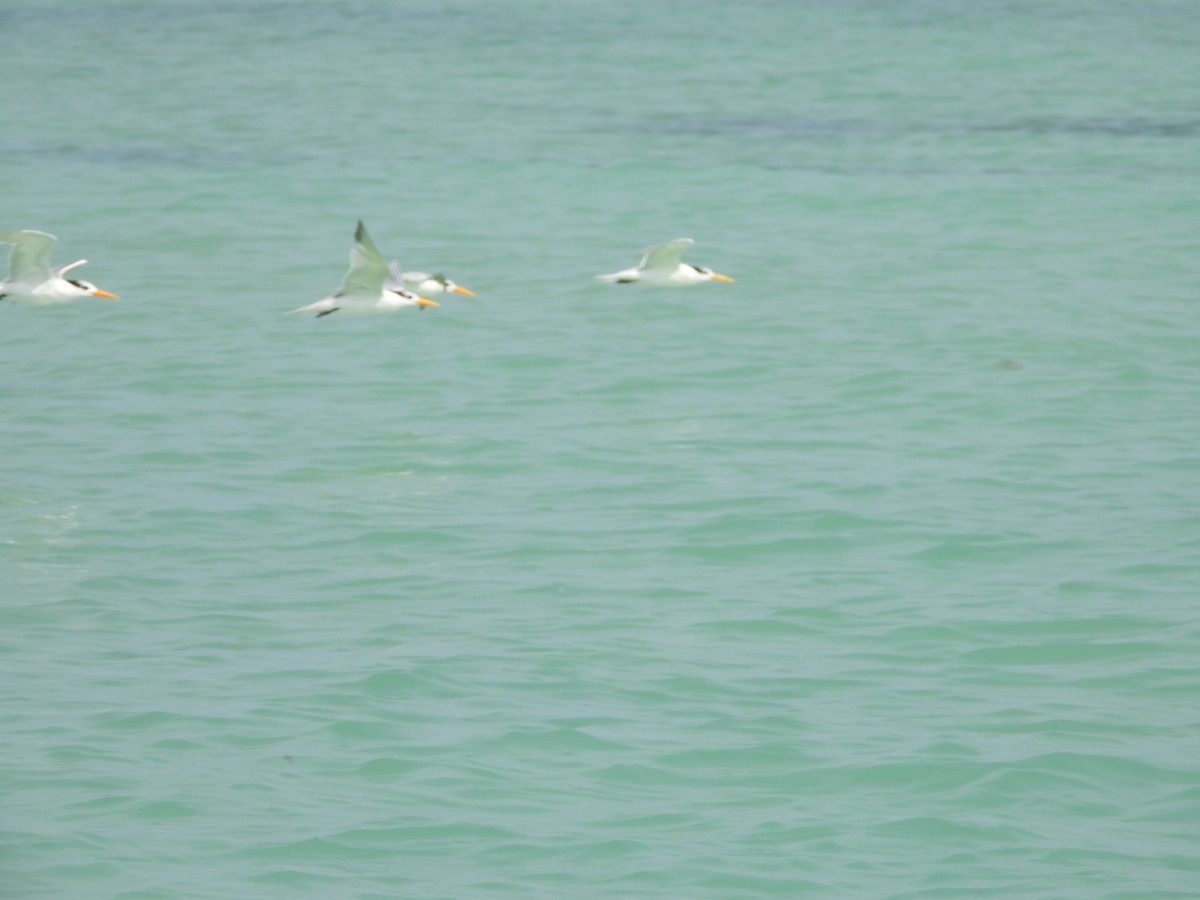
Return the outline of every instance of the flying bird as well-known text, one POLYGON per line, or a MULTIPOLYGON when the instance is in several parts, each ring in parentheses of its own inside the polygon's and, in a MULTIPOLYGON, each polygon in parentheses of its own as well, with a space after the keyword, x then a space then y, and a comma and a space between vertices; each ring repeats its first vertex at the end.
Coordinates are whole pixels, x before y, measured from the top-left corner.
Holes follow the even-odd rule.
POLYGON ((0 300, 9 299, 18 302, 40 305, 62 304, 85 296, 96 296, 116 299, 117 295, 100 289, 90 282, 64 277, 67 272, 86 264, 87 260, 81 259, 63 266, 52 268, 48 261, 57 239, 54 235, 34 230, 0 231, 0 243, 12 243, 9 278, 0 282, 0 300))
POLYGON ((290 311, 294 313, 312 312, 321 317, 339 311, 354 313, 384 313, 414 306, 420 309, 431 306, 436 307, 438 303, 405 290, 395 277, 398 272, 392 272, 368 234, 360 219, 354 235, 355 243, 350 252, 350 266, 339 289, 333 294, 315 302, 290 311))
POLYGON ((709 281, 733 282, 731 278, 704 267, 682 262, 682 254, 696 243, 692 238, 680 238, 647 248, 641 260, 637 266, 609 274, 596 276, 597 280, 608 283, 623 283, 640 282, 664 286, 684 286, 709 281))

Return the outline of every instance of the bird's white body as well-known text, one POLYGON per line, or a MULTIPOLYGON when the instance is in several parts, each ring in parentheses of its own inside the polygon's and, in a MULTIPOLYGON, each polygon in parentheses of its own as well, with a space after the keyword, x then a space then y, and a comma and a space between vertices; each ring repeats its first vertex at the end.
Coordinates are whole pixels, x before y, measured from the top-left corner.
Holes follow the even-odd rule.
POLYGON ((101 290, 89 282, 62 277, 69 271, 85 264, 87 260, 78 260, 64 266, 53 268, 49 265, 50 253, 57 240, 54 235, 34 230, 17 230, 13 231, 0 231, 0 242, 13 244, 8 280, 0 281, 0 298, 36 305, 50 305, 63 303, 89 296, 116 298, 114 294, 101 290))
POLYGON ((474 292, 462 286, 442 275, 416 271, 402 272, 400 277, 404 288, 411 293, 423 296, 430 296, 445 293, 457 293, 467 296, 475 296, 474 292))
POLYGON ((609 274, 596 276, 597 280, 608 283, 626 283, 639 282, 662 286, 686 286, 708 281, 733 281, 733 279, 706 268, 682 262, 682 254, 696 242, 690 238, 680 238, 647 248, 639 264, 633 267, 609 274))
POLYGON ((403 289, 395 263, 389 268, 360 220, 355 233, 355 244, 350 253, 350 266, 338 291, 323 299, 290 311, 294 313, 314 313, 319 317, 340 311, 352 313, 389 313, 408 307, 422 308, 439 304, 403 289))

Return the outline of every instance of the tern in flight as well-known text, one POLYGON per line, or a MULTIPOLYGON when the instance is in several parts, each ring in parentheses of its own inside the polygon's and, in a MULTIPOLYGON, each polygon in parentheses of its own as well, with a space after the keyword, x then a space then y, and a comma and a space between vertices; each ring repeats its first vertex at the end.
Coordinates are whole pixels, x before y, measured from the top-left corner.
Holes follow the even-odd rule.
POLYGON ((680 238, 647 248, 641 260, 637 266, 609 274, 596 276, 599 281, 610 283, 644 282, 650 284, 668 286, 684 286, 709 281, 733 282, 731 278, 704 267, 682 262, 682 254, 696 242, 690 238, 680 238))
POLYGON ((40 305, 60 304, 88 296, 104 297, 116 299, 117 295, 105 291, 86 281, 63 277, 70 271, 85 264, 87 260, 81 259, 63 266, 52 268, 49 263, 50 254, 57 240, 54 235, 34 230, 0 231, 0 243, 12 243, 9 278, 0 282, 0 300, 7 299, 19 302, 40 305))

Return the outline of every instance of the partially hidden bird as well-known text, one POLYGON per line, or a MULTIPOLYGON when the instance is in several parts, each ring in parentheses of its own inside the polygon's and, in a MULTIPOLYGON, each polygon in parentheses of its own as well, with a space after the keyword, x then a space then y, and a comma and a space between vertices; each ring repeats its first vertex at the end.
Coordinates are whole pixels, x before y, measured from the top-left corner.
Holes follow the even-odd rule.
POLYGON ((456 293, 470 297, 475 297, 475 292, 460 285, 440 273, 433 274, 417 271, 402 272, 400 277, 404 288, 410 292, 422 296, 427 296, 445 293, 456 293))

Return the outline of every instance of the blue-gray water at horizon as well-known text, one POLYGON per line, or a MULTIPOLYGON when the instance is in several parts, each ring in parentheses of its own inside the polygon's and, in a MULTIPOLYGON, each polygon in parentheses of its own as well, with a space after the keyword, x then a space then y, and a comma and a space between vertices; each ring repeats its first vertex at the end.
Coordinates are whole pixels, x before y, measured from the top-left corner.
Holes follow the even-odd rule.
POLYGON ((55 262, 88 257, 82 276, 122 296, 48 308, 0 302, 0 751, 0 896, 17 898, 958 897, 1148 898, 1200 896, 1199 459, 1200 339, 1200 8, 1188 0, 663 3, 516 2, 8 0, 0 5, 2 229, 35 228, 58 234, 55 262), (339 284, 357 218, 403 267, 444 272, 479 294, 391 317, 285 316, 339 284), (678 291, 594 283, 649 244, 688 234, 698 242, 687 258, 737 279, 678 291))

